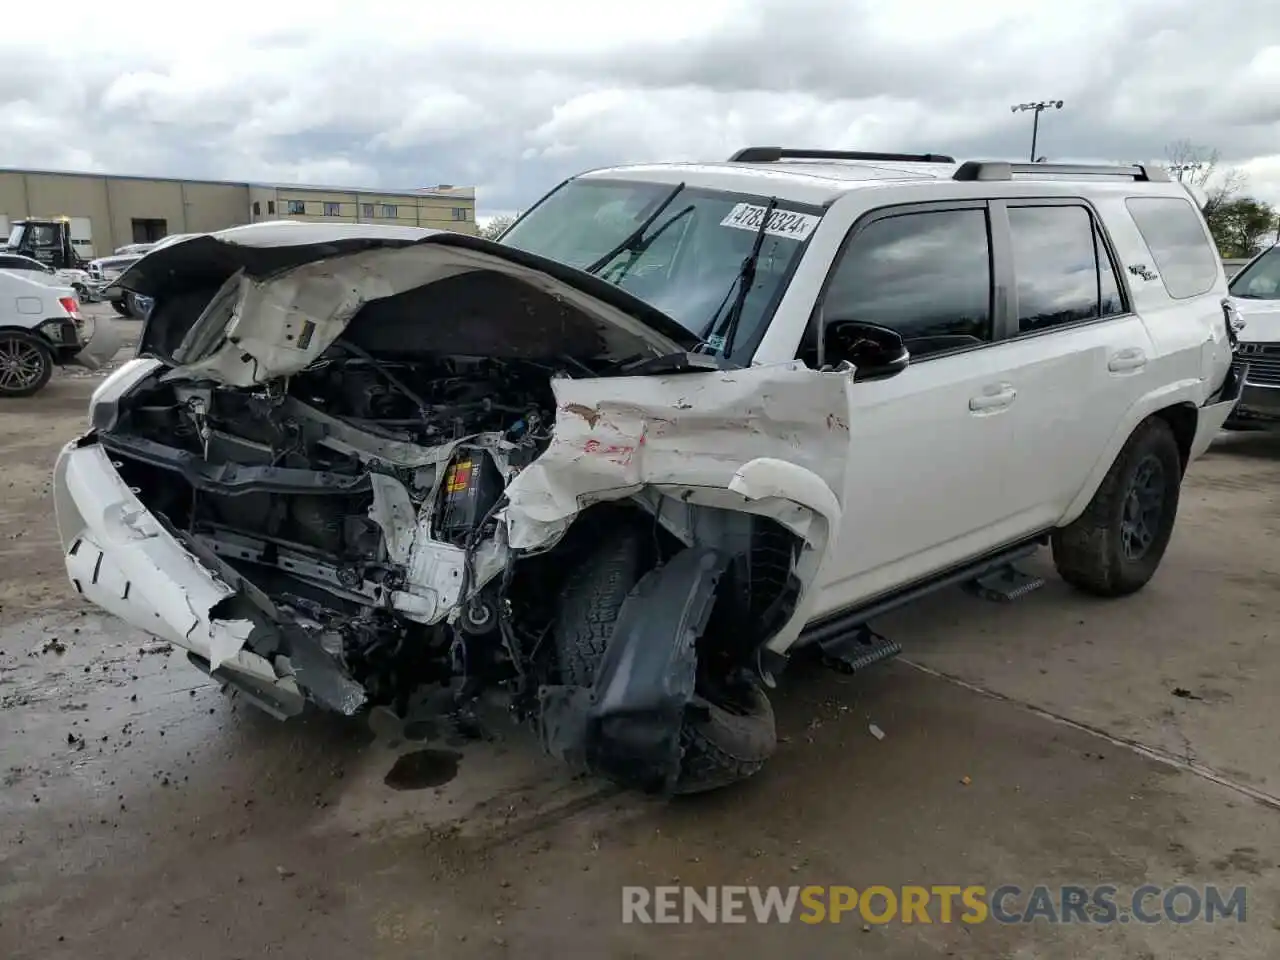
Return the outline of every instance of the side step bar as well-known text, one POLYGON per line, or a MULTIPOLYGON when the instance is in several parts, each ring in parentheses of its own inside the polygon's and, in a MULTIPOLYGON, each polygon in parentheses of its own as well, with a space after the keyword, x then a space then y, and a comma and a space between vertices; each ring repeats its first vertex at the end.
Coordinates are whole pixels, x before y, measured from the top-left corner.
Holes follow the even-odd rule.
MULTIPOLYGON (((900 645, 874 632, 868 625, 869 621, 945 588, 961 585, 969 592, 982 598, 1003 601, 1016 599, 1043 585, 1043 579, 1020 572, 1014 564, 1034 554, 1046 541, 1046 536, 1039 536, 1001 551, 973 564, 969 564, 891 595, 810 625, 800 636, 795 649, 814 648, 826 663, 843 672, 852 673, 902 653, 900 645)), ((774 658, 762 665, 773 677, 781 672, 783 658, 774 658)))

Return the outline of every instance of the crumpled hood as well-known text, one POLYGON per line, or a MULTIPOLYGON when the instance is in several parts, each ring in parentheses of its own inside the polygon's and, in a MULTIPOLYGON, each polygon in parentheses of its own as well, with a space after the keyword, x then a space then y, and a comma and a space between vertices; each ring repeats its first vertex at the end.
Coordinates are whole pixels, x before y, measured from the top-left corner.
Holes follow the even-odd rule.
MULTIPOLYGON (((515 284, 572 312, 576 328, 564 331, 567 343, 596 345, 600 356, 632 357, 661 356, 694 348, 699 338, 665 314, 607 282, 557 262, 478 238, 444 231, 372 225, 275 222, 234 228, 183 240, 144 256, 119 279, 119 286, 155 300, 137 351, 189 373, 235 386, 248 386, 299 372, 315 360, 365 306, 420 291, 413 304, 425 335, 479 338, 446 309, 434 310, 427 288, 465 285, 474 299, 488 287, 515 284)), ((526 329, 531 321, 511 316, 485 333, 500 349, 506 334, 554 336, 557 331, 526 329)))

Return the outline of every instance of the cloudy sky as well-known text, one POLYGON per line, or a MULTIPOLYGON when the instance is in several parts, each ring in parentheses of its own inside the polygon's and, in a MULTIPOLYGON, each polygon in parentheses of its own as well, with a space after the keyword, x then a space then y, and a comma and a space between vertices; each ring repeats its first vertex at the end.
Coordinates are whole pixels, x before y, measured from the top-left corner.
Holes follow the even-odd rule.
POLYGON ((521 209, 570 172, 620 161, 722 158, 746 143, 946 152, 962 157, 1023 157, 1029 148, 1031 116, 1009 112, 1011 103, 1062 98, 1065 109, 1043 115, 1039 152, 1053 159, 1139 160, 1162 157, 1169 142, 1184 139, 1213 148, 1249 175, 1249 193, 1280 203, 1280 17, 1272 0, 1087 0, 1042 5, 1016 0, 645 0, 639 3, 590 3, 585 0, 410 2, 406 0, 226 0, 194 8, 153 0, 63 0, 48 20, 29 2, 7 11, 0 37, 0 166, 389 187, 450 183, 477 186, 480 217, 521 209))

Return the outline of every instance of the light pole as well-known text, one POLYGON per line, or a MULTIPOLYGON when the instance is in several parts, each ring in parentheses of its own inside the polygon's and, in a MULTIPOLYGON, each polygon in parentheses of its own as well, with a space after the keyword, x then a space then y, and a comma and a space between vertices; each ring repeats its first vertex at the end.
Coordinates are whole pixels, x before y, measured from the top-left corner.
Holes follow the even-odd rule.
POLYGON ((1038 135, 1038 125, 1040 113, 1047 109, 1061 109, 1063 105, 1063 100, 1042 100, 1033 102, 1022 103, 1011 106, 1011 112, 1015 113, 1025 111, 1033 111, 1033 129, 1030 156, 1031 162, 1036 162, 1036 147, 1038 135))

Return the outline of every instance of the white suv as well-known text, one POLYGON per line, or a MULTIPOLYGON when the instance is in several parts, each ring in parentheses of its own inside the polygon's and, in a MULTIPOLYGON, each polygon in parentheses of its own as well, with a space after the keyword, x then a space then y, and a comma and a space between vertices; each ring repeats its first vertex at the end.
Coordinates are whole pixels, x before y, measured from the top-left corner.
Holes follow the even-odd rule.
POLYGON ((475 732, 477 697, 494 691, 538 730, 548 752, 640 789, 700 791, 751 775, 775 749, 774 719, 766 694, 790 656, 806 648, 851 671, 899 651, 866 625, 881 612, 950 583, 1007 600, 1039 585, 1013 563, 1046 543, 1066 580, 1095 595, 1124 596, 1150 580, 1171 537, 1183 472, 1217 433, 1240 393, 1223 271, 1197 206, 1160 168, 958 163, 947 157, 750 149, 724 163, 635 166, 588 172, 555 188, 495 243, 455 233, 364 225, 264 223, 186 240, 142 258, 120 284, 155 301, 136 360, 107 380, 91 400, 92 431, 67 446, 56 465, 55 503, 71 581, 88 600, 188 650, 191 661, 281 718, 300 713, 306 700, 350 715, 377 707, 423 730, 475 732))

